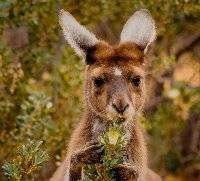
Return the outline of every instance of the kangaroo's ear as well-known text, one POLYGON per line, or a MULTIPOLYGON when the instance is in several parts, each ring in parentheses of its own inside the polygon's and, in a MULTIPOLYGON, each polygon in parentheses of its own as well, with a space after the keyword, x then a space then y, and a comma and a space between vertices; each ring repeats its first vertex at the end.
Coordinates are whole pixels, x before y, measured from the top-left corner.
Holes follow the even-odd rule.
POLYGON ((149 45, 155 40, 156 36, 156 30, 155 23, 148 10, 144 9, 141 10, 137 11, 128 19, 128 20, 124 26, 122 31, 121 34, 121 42, 127 42, 127 41, 136 43, 138 45, 146 51, 144 52, 146 52, 149 45))
POLYGON ((79 24, 76 20, 70 13, 63 10, 60 10, 59 17, 59 22, 62 28, 64 35, 64 36, 67 41, 75 50, 78 55, 85 59, 86 57, 87 50, 95 45, 98 41, 94 34, 90 33, 86 28, 79 24))

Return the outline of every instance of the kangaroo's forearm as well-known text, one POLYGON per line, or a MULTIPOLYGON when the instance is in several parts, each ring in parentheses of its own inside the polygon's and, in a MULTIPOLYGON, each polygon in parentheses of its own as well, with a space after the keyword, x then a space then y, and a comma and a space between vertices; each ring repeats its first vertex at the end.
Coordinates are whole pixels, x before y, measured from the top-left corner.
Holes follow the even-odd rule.
POLYGON ((81 169, 80 167, 77 171, 77 169, 75 170, 72 168, 70 168, 69 177, 69 181, 76 181, 81 179, 81 169))
POLYGON ((81 179, 81 173, 82 169, 80 161, 80 159, 78 159, 77 155, 72 155, 71 158, 70 162, 69 175, 69 181, 76 181, 81 179))

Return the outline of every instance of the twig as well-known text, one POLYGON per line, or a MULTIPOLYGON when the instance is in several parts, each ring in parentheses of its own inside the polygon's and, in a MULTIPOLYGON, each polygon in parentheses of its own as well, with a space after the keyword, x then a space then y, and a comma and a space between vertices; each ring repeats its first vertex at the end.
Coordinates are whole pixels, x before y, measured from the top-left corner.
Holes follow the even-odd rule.
POLYGON ((197 32, 191 33, 188 37, 188 34, 184 34, 183 36, 177 38, 176 42, 172 49, 171 48, 170 54, 174 55, 176 58, 177 60, 182 53, 190 48, 199 41, 200 41, 200 31, 195 31, 197 32))

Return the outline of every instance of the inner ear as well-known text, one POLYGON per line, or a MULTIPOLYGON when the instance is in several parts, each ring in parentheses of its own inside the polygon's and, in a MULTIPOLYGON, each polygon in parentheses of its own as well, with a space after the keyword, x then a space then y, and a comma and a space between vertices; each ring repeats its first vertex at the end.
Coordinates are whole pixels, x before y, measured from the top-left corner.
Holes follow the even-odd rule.
POLYGON ((124 27, 121 33, 121 42, 133 42, 135 43, 142 48, 145 49, 153 42, 156 36, 156 30, 155 23, 149 11, 145 9, 141 9, 143 10, 136 11, 128 20, 124 26, 124 27))
POLYGON ((88 49, 94 46, 98 41, 98 40, 93 33, 89 32, 85 27, 78 23, 74 17, 68 12, 63 10, 60 10, 59 19, 60 24, 63 31, 64 36, 67 41, 76 52, 78 55, 85 59, 86 55, 88 49))

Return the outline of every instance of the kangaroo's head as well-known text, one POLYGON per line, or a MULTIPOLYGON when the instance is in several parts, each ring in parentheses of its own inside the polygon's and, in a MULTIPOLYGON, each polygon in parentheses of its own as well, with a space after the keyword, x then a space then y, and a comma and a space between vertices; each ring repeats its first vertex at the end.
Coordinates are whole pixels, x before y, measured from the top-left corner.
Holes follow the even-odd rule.
POLYGON ((140 112, 143 106, 145 97, 145 62, 146 60, 144 56, 147 49, 154 39, 156 35, 155 24, 150 14, 147 10, 141 10, 134 13, 129 19, 122 30, 119 44, 115 46, 112 46, 105 42, 99 40, 91 33, 82 26, 67 12, 61 10, 60 15, 60 23, 65 37, 69 44, 75 49, 76 53, 82 57, 85 61, 86 65, 85 97, 88 110, 109 120, 120 118, 124 120, 130 120, 139 112, 140 112))

